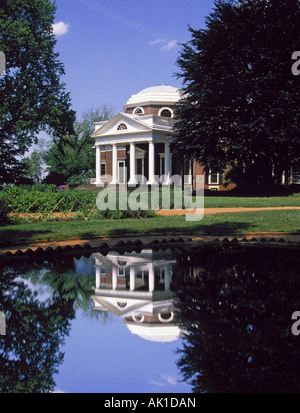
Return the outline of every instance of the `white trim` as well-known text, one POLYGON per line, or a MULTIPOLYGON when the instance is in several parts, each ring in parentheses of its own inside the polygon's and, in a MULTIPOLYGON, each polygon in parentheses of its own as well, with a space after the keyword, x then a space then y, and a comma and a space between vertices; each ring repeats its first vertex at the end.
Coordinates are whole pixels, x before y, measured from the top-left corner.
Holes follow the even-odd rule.
POLYGON ((172 116, 167 118, 171 118, 170 119, 174 117, 174 114, 172 109, 168 107, 163 107, 159 110, 158 115, 159 116, 161 116, 161 112, 164 110, 166 110, 170 111, 171 115, 172 116))
POLYGON ((137 106, 133 111, 133 115, 138 116, 144 115, 145 111, 144 113, 144 108, 140 106, 137 106), (141 115, 140 113, 136 113, 137 110, 141 110, 142 111, 141 115))
POLYGON ((217 182, 211 182, 211 177, 212 173, 210 168, 208 176, 208 185, 220 185, 220 174, 221 173, 217 172, 213 174, 217 174, 217 182))

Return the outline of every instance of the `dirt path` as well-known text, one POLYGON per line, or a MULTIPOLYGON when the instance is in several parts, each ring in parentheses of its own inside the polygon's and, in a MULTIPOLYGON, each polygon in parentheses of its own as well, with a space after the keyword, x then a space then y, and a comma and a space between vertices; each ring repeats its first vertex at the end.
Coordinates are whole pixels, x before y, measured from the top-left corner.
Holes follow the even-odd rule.
MULTIPOLYGON (((215 208, 205 208, 204 213, 204 215, 224 213, 230 213, 247 212, 253 211, 276 210, 300 210, 300 205, 299 207, 295 206, 287 206, 285 207, 247 207, 215 208)), ((170 216, 183 215, 191 213, 195 213, 197 211, 194 209, 184 209, 182 210, 160 210, 156 212, 157 215, 164 216, 170 216)))

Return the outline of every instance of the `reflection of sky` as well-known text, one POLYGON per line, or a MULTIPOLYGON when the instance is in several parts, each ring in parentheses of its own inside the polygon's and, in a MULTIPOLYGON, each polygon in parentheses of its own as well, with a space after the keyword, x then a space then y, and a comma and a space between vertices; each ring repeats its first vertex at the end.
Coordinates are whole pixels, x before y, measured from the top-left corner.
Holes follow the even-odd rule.
POLYGON ((191 393, 190 386, 181 382, 176 365, 179 356, 173 352, 182 346, 180 340, 169 343, 159 343, 147 341, 131 333, 121 319, 111 314, 106 321, 89 319, 82 311, 78 311, 72 325, 70 336, 66 338, 65 346, 60 350, 65 353, 64 361, 59 367, 59 373, 54 378, 56 385, 56 390, 68 393, 141 393, 191 393))

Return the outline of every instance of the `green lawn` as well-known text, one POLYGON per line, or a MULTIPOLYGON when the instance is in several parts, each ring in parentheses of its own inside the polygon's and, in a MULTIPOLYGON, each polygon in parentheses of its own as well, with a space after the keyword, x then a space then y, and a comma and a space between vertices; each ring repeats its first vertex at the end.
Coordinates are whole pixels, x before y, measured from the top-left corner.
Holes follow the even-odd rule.
POLYGON ((0 246, 5 247, 11 245, 33 241, 56 240, 61 240, 80 237, 85 238, 104 235, 123 235, 132 233, 145 234, 152 232, 160 232, 166 235, 171 235, 176 233, 195 233, 218 234, 227 233, 236 234, 254 232, 296 232, 300 231, 300 211, 287 210, 283 211, 277 211, 245 212, 210 215, 205 216, 201 221, 190 222, 185 220, 184 216, 163 217, 135 219, 103 220, 78 221, 66 222, 41 222, 11 225, 0 228, 0 246))
POLYGON ((234 207, 271 207, 294 206, 300 206, 300 195, 294 195, 287 197, 248 197, 214 196, 208 196, 204 198, 204 204, 205 208, 211 208, 234 207))

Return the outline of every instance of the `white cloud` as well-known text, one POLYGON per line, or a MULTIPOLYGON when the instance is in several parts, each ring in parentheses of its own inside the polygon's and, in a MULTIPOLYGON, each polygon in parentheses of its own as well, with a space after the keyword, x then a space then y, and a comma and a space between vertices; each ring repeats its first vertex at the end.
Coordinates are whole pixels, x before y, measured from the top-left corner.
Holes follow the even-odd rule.
POLYGON ((177 380, 175 378, 168 375, 161 375, 161 377, 164 381, 165 379, 167 383, 172 385, 176 385, 177 384, 177 380))
POLYGON ((163 381, 150 380, 149 383, 160 387, 165 386, 168 384, 174 386, 178 385, 177 384, 177 380, 175 378, 168 375, 160 375, 160 377, 163 381))
POLYGON ((69 30, 70 25, 68 24, 70 23, 65 23, 62 21, 55 23, 52 26, 53 30, 53 34, 57 36, 62 36, 66 34, 69 30))
POLYGON ((167 44, 161 47, 161 51, 168 51, 172 49, 177 46, 178 43, 177 40, 174 39, 174 40, 169 41, 167 44))
POLYGON ((150 41, 149 43, 150 45, 154 45, 162 43, 164 43, 168 40, 164 39, 156 39, 158 40, 150 41))

